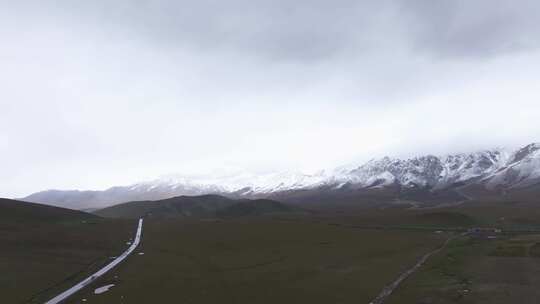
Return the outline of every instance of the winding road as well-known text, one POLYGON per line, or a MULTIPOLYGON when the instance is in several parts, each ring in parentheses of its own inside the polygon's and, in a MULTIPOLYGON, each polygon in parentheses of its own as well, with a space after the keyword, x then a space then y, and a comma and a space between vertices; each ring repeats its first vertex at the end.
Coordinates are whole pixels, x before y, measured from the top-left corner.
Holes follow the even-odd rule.
POLYGON ((143 219, 141 218, 138 223, 138 226, 135 238, 133 242, 130 247, 114 260, 110 263, 89 277, 67 290, 48 301, 44 304, 55 304, 60 303, 77 292, 93 282, 123 261, 127 257, 134 251, 139 244, 141 239, 143 223, 143 219))

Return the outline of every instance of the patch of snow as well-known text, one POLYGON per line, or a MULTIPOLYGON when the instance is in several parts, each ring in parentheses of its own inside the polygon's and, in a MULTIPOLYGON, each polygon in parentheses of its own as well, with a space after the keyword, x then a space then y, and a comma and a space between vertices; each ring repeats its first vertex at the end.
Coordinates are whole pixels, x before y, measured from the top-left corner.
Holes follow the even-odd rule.
POLYGON ((101 294, 106 292, 111 288, 115 286, 115 284, 109 284, 95 289, 93 294, 101 294))
POLYGON ((370 187, 375 187, 379 188, 388 186, 394 184, 396 179, 394 175, 387 171, 384 172, 380 174, 369 178, 366 182, 369 188, 370 187))

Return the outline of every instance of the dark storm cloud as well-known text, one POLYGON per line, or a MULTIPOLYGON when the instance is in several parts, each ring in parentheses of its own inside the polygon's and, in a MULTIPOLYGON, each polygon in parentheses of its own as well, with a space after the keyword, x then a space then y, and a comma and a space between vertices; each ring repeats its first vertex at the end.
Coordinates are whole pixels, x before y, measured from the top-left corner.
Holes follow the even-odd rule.
POLYGON ((346 53, 353 59, 368 51, 383 48, 408 47, 437 56, 454 57, 489 57, 539 46, 540 1, 468 0, 436 1, 432 0, 334 1, 311 0, 281 1, 260 0, 202 1, 114 1, 96 0, 92 1, 62 1, 50 6, 39 1, 40 9, 50 12, 50 18, 62 17, 77 21, 84 26, 97 27, 104 31, 109 31, 144 39, 170 47, 193 48, 202 52, 225 51, 237 52, 270 60, 309 62, 327 60, 346 53))
POLYGON ((201 51, 227 51, 244 53, 273 60, 311 61, 327 58, 346 48, 370 25, 365 22, 371 17, 373 9, 378 10, 381 5, 359 4, 355 1, 271 1, 267 0, 259 1, 135 1, 98 1, 87 2, 66 2, 61 6, 68 17, 81 18, 106 30, 121 30, 123 34, 131 35, 170 47, 191 48, 201 51))
POLYGON ((413 33, 412 38, 417 48, 427 50, 437 55, 456 57, 488 57, 506 53, 540 47, 540 2, 533 0, 516 1, 494 0, 459 0, 447 1, 413 0, 403 2, 402 6, 404 10, 410 13, 411 20, 409 20, 413 33))

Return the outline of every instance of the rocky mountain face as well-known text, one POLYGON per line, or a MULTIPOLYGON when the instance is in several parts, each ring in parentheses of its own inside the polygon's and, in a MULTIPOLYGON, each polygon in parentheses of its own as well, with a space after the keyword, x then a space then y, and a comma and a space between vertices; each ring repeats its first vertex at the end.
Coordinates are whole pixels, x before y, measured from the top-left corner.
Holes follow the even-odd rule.
POLYGON ((410 159, 396 159, 387 157, 371 161, 359 166, 347 166, 319 172, 315 174, 304 174, 296 172, 286 172, 261 175, 254 175, 245 173, 231 174, 225 176, 197 177, 174 176, 123 187, 115 187, 102 191, 66 191, 52 190, 35 193, 25 198, 26 201, 45 203, 76 209, 100 208, 123 202, 138 200, 155 200, 184 195, 218 194, 235 197, 256 197, 260 198, 280 196, 286 198, 287 193, 298 191, 313 191, 323 193, 328 191, 353 190, 358 192, 389 188, 405 191, 425 191, 431 193, 436 193, 471 185, 479 186, 489 191, 505 191, 540 185, 540 144, 531 144, 516 151, 507 151, 503 149, 496 149, 472 153, 441 156, 426 155, 410 159))
POLYGON ((502 189, 522 188, 540 184, 540 144, 531 144, 513 153, 505 164, 496 171, 489 175, 484 180, 487 188, 489 189, 504 188, 502 189))
POLYGON ((391 184, 395 184, 405 188, 426 188, 434 190, 439 190, 469 182, 476 181, 492 174, 506 165, 509 153, 499 150, 472 153, 470 154, 460 154, 441 157, 429 155, 406 160, 385 158, 379 160, 371 161, 364 165, 352 170, 347 174, 343 176, 349 183, 358 184, 363 187, 379 187, 391 184))

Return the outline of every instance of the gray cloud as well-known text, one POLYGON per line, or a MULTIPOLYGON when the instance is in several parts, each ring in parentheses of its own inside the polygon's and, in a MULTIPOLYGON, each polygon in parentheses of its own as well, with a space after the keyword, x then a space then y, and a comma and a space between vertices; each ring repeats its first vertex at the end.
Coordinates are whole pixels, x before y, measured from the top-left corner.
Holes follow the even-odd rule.
POLYGON ((540 23, 540 2, 532 0, 515 1, 493 0, 486 0, 470 1, 464 0, 446 1, 414 0, 404 2, 402 8, 411 14, 410 24, 413 33, 412 37, 418 49, 425 49, 437 55, 455 57, 490 57, 513 52, 540 47, 540 37, 538 30, 540 23))
POLYGON ((44 9, 51 11, 50 17, 55 19, 59 16, 69 22, 76 22, 82 26, 86 23, 99 27, 103 31, 115 34, 132 36, 136 39, 145 39, 151 43, 158 43, 173 48, 190 48, 203 52, 219 52, 227 50, 278 61, 283 60, 308 61, 325 59, 348 47, 353 40, 357 40, 368 25, 365 19, 370 19, 374 9, 378 9, 381 5, 371 4, 359 4, 355 1, 340 1, 336 2, 324 1, 250 1, 239 0, 227 1, 113 1, 96 0, 98 1, 61 1, 44 9))
POLYGON ((141 1, 97 1, 55 1, 54 4, 41 1, 30 4, 24 2, 18 6, 22 10, 30 10, 56 20, 60 19, 82 27, 96 27, 111 35, 125 35, 174 48, 190 48, 203 52, 221 52, 226 50, 277 61, 291 61, 308 62, 328 60, 346 53, 353 58, 364 55, 365 51, 386 47, 406 47, 410 44, 420 51, 431 52, 434 56, 464 57, 488 57, 538 47, 540 40, 537 29, 540 25, 540 2, 532 0, 515 1, 495 0, 469 1, 465 0, 447 1, 415 0, 351 1, 347 0, 329 1, 322 0, 276 1, 267 0, 251 1, 242 0, 220 1, 171 1, 167 0, 141 1))

